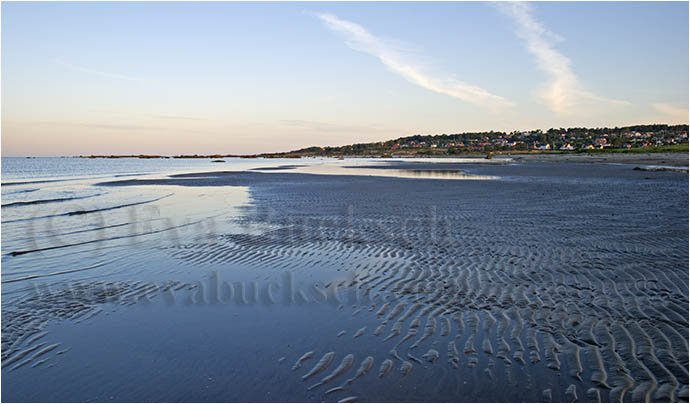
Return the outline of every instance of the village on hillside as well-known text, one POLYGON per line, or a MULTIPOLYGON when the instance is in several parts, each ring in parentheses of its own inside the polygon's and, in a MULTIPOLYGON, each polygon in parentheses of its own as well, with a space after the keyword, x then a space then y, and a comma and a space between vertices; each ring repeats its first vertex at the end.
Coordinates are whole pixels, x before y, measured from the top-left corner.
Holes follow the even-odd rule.
POLYGON ((366 143, 332 147, 315 146, 288 152, 281 152, 250 155, 225 154, 164 156, 160 155, 101 155, 75 156, 85 158, 223 158, 230 157, 253 158, 257 157, 274 158, 292 158, 322 156, 331 157, 354 156, 380 157, 401 156, 442 156, 479 153, 529 153, 608 152, 688 152, 688 125, 642 125, 619 128, 577 128, 522 131, 502 132, 493 131, 435 135, 415 135, 382 142, 366 143))
POLYGON ((538 151, 584 151, 624 149, 657 148, 665 146, 688 145, 688 125, 640 125, 621 128, 601 128, 597 129, 581 128, 558 129, 504 132, 489 132, 435 135, 417 135, 384 142, 351 145, 338 147, 312 147, 291 152, 299 154, 318 154, 329 155, 336 154, 353 155, 379 153, 436 155, 443 154, 458 154, 470 152, 498 152, 513 151, 517 152, 538 151))

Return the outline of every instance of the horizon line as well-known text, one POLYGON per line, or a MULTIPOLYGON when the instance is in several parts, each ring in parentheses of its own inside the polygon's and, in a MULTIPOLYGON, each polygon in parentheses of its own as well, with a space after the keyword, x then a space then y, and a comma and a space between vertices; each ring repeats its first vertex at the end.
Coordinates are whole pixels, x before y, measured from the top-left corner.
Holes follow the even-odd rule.
POLYGON ((663 123, 650 123, 648 124, 638 124, 619 126, 614 126, 588 127, 582 126, 560 127, 559 128, 551 127, 549 129, 537 128, 527 130, 523 129, 515 129, 511 131, 490 130, 476 131, 451 132, 436 134, 414 134, 397 137, 379 141, 352 143, 334 146, 326 145, 327 146, 312 145, 286 151, 277 151, 239 154, 225 153, 201 154, 197 153, 191 154, 161 154, 155 153, 151 154, 141 153, 106 154, 52 155, 43 155, 39 156, 33 155, 0 155, 0 158, 111 158, 138 158, 142 157, 151 158, 174 158, 178 157, 185 158, 240 158, 257 157, 269 155, 295 153, 301 150, 315 147, 322 148, 332 147, 335 148, 356 145, 361 145, 381 143, 416 136, 428 136, 432 137, 445 136, 468 134, 493 133, 504 133, 506 134, 518 132, 524 133, 538 131, 547 132, 552 129, 559 130, 563 129, 567 131, 571 129, 621 129, 639 126, 665 126, 669 127, 686 126, 690 127, 690 123, 679 123, 675 124, 663 123))

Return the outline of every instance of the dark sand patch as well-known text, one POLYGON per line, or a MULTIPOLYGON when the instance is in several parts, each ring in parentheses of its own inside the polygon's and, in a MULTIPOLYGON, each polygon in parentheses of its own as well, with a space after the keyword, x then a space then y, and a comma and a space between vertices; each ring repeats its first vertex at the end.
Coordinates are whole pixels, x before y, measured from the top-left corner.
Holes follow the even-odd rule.
POLYGON ((611 163, 622 164, 651 165, 688 166, 688 153, 579 153, 575 154, 517 154, 510 156, 517 161, 536 162, 563 162, 586 163, 611 163))

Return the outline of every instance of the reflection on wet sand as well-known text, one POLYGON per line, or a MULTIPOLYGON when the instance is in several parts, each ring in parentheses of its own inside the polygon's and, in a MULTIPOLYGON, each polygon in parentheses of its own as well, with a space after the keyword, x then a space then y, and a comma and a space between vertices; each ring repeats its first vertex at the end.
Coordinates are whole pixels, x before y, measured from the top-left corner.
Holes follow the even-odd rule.
POLYGON ((469 174, 460 170, 446 169, 391 169, 387 168, 387 162, 367 162, 361 166, 353 165, 353 162, 333 161, 315 164, 282 166, 270 168, 258 168, 255 170, 268 172, 277 170, 288 172, 308 174, 329 175, 373 176, 400 178, 450 179, 461 180, 492 180, 498 178, 494 176, 469 174), (381 168, 371 168, 372 164, 377 164, 381 168))

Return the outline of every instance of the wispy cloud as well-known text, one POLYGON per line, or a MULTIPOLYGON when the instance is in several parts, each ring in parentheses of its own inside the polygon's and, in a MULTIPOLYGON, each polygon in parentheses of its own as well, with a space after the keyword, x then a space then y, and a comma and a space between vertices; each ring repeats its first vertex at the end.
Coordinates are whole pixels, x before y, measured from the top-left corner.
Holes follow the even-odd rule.
POLYGON ((689 119, 689 110, 686 108, 682 108, 674 106, 669 104, 661 103, 655 103, 651 105, 655 110, 663 115, 663 122, 674 123, 688 123, 689 119))
POLYGON ((586 103, 596 102, 618 104, 629 104, 629 102, 604 98, 583 89, 571 67, 571 60, 560 52, 554 47, 553 42, 563 38, 545 28, 541 23, 534 18, 531 8, 528 4, 521 2, 502 2, 495 4, 497 8, 514 20, 518 28, 517 34, 525 41, 528 51, 534 55, 538 68, 548 74, 550 79, 548 85, 539 92, 540 97, 544 100, 550 109, 557 113, 563 114, 575 112, 578 107, 586 103))
POLYGON ((484 89, 455 79, 451 76, 446 74, 440 76, 427 74, 420 66, 419 61, 411 61, 409 56, 405 55, 401 49, 392 45, 388 42, 373 35, 360 25, 349 21, 343 20, 332 14, 314 13, 332 30, 338 32, 345 36, 347 43, 352 49, 372 55, 378 58, 390 71, 399 75, 411 82, 428 90, 443 94, 478 105, 492 108, 510 106, 514 104, 500 96, 495 95, 484 89))
POLYGON ((112 73, 105 72, 94 70, 79 66, 74 65, 55 58, 54 63, 59 65, 68 69, 85 73, 106 78, 113 79, 131 81, 142 81, 145 79, 141 78, 135 77, 112 73))
POLYGON ((134 111, 124 111, 102 110, 97 109, 96 112, 103 113, 110 115, 127 116, 135 116, 140 117, 153 118, 165 120, 171 120, 194 121, 201 121, 206 119, 204 118, 186 115, 168 114, 159 114, 149 113, 134 111))
POLYGON ((166 130, 171 128, 167 128, 152 126, 147 126, 127 124, 117 123, 84 122, 60 121, 39 121, 35 123, 41 125, 60 126, 81 127, 91 129, 99 129, 123 131, 153 130, 166 130))
POLYGON ((173 115, 152 115, 150 116, 162 119, 177 120, 182 120, 197 121, 204 120, 201 118, 189 116, 173 115))
POLYGON ((224 136, 227 132, 224 130, 207 130, 202 127, 195 126, 167 125, 142 125, 134 123, 109 122, 105 121, 67 121, 41 121, 19 122, 12 122, 12 124, 18 124, 22 127, 26 127, 32 125, 38 126, 43 128, 48 127, 59 127, 105 131, 136 132, 154 132, 154 136, 157 135, 184 134, 188 135, 193 134, 203 135, 224 136))

